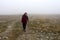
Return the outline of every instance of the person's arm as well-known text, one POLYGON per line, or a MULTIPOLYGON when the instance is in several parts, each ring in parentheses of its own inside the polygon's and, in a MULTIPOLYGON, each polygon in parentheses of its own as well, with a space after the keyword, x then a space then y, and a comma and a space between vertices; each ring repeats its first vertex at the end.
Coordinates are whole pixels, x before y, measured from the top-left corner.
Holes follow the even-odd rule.
POLYGON ((23 15, 21 18, 21 23, 23 19, 23 15))
POLYGON ((29 21, 28 15, 27 17, 27 21, 29 21))

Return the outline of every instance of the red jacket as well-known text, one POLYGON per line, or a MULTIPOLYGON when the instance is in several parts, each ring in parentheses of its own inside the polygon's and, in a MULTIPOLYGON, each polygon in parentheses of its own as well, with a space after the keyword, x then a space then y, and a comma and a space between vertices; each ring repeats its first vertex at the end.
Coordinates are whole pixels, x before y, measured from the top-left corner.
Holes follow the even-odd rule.
POLYGON ((21 22, 23 23, 27 23, 28 19, 28 16, 27 15, 23 15, 22 18, 21 22))

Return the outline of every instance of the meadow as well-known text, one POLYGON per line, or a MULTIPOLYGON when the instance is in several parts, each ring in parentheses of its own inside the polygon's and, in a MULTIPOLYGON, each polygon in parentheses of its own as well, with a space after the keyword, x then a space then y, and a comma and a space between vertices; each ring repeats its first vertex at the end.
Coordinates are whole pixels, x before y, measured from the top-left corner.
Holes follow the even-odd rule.
POLYGON ((0 40, 60 40, 60 15, 56 14, 58 15, 29 15, 29 21, 27 25, 26 32, 23 32, 23 30, 21 22, 21 15, 0 15, 0 40))

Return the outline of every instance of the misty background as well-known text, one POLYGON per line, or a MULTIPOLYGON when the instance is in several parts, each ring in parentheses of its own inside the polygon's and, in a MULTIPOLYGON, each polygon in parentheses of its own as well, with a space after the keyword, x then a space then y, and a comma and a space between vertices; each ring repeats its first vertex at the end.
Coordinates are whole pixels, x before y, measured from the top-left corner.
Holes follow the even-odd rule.
POLYGON ((0 15, 9 15, 20 14, 24 14, 22 13, 27 12, 29 14, 60 14, 60 0, 0 0, 0 15))

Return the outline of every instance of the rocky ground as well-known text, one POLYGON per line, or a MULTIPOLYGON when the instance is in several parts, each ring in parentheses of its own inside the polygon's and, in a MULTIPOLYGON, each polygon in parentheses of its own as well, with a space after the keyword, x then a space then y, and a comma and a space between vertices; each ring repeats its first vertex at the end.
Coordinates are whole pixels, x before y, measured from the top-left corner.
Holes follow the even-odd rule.
POLYGON ((8 37, 11 33, 13 29, 13 27, 15 23, 16 22, 10 22, 12 23, 8 23, 10 24, 8 25, 6 30, 5 31, 0 33, 0 40, 8 40, 9 37, 8 37))
POLYGON ((31 27, 27 26, 27 28, 26 28, 26 32, 25 32, 22 30, 22 26, 19 26, 19 27, 15 25, 19 23, 16 23, 16 21, 15 22, 13 22, 7 26, 8 28, 5 30, 5 32, 0 33, 0 40, 60 40, 60 32, 53 32, 53 31, 49 31, 47 32, 47 31, 44 31, 39 29, 39 26, 38 29, 35 28, 35 29, 33 29, 31 27), (16 27, 15 27, 16 26, 16 27))
POLYGON ((21 33, 17 39, 18 40, 60 40, 60 33, 56 32, 57 33, 53 32, 48 32, 44 31, 40 30, 42 31, 37 30, 33 31, 35 30, 28 29, 25 33, 24 31, 22 34, 21 33))

